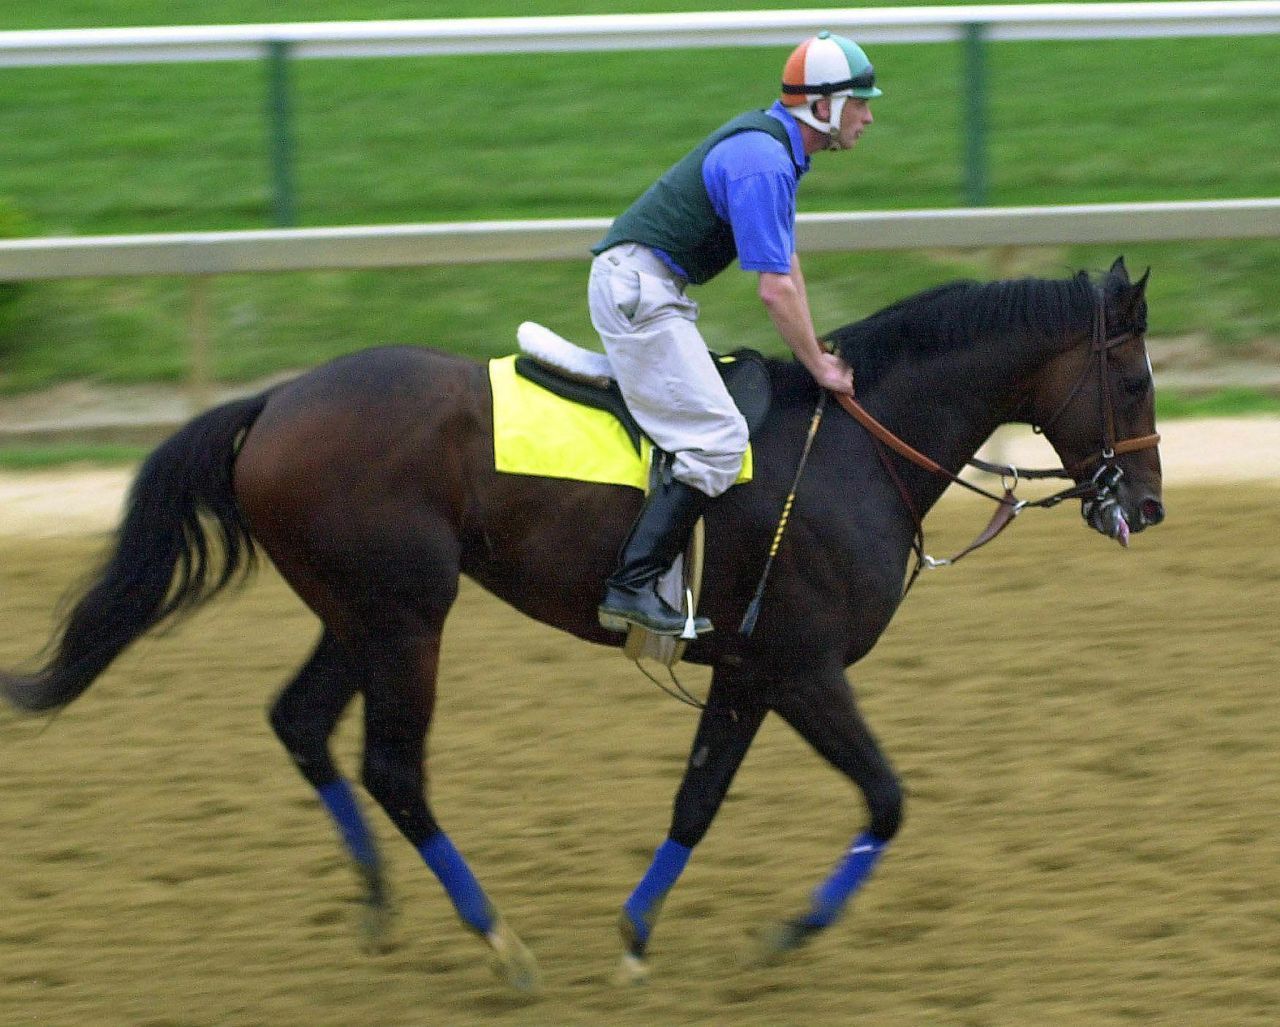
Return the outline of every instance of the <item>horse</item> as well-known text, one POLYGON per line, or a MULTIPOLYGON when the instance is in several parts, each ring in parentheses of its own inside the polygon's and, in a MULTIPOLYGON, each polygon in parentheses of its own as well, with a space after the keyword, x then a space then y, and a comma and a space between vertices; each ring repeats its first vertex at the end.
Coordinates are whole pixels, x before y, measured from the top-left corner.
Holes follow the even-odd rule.
MULTIPOLYGON (((152 629, 187 614, 251 571, 262 552, 322 623, 315 649, 268 709, 270 725, 331 818, 364 887, 366 928, 375 943, 385 931, 389 907, 382 862, 354 789, 335 764, 328 741, 346 706, 361 692, 365 733, 360 782, 440 881, 462 924, 485 942, 502 976, 519 989, 538 986, 537 961, 495 907, 425 799, 425 739, 432 721, 442 634, 463 574, 521 612, 593 644, 622 644, 597 621, 596 603, 642 497, 635 488, 496 472, 490 386, 484 364, 424 346, 378 347, 346 355, 253 396, 227 402, 196 416, 150 453, 136 475, 105 562, 67 611, 40 670, 0 675, 0 694, 20 712, 54 712, 81 695, 127 646, 152 629)), ((1121 257, 1105 273, 939 285, 829 334, 825 341, 853 367, 860 408, 904 445, 889 448, 856 419, 824 405, 816 385, 797 362, 767 359, 773 403, 753 442, 753 476, 714 501, 707 512, 701 607, 718 629, 689 643, 683 659, 713 671, 666 835, 620 913, 623 979, 643 980, 660 907, 710 826, 766 714, 776 713, 861 792, 867 819, 803 910, 765 932, 764 955, 781 958, 835 923, 881 859, 903 820, 903 786, 857 706, 846 670, 871 650, 899 607, 920 521, 999 424, 1020 421, 1041 430, 1072 477, 1088 526, 1119 541, 1164 519, 1152 376, 1145 342, 1147 273, 1133 283, 1121 257), (761 600, 751 630, 734 630, 755 594, 761 600), (898 455, 905 450, 927 455, 924 467, 898 455), (784 503, 789 511, 786 536, 776 539, 784 503)))

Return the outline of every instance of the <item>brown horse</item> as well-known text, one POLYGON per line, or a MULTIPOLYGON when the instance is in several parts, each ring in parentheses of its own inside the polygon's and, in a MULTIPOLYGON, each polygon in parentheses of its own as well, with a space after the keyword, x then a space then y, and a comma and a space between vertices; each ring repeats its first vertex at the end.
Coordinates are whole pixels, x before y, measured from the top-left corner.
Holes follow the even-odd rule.
MULTIPOLYGON (((616 646, 621 639, 596 623, 601 587, 642 498, 635 489, 495 472, 490 395, 485 366, 441 352, 408 347, 375 349, 340 358, 258 396, 222 405, 191 421, 149 455, 136 477, 110 557, 68 615, 50 659, 36 674, 0 676, 4 697, 22 711, 51 711, 77 698, 128 644, 161 622, 192 610, 249 567, 259 546, 323 623, 319 644, 270 710, 272 726, 334 820, 367 887, 369 918, 376 930, 387 910, 380 860, 352 790, 333 763, 327 742, 342 712, 359 691, 366 721, 362 784, 439 878, 463 922, 489 943, 512 984, 531 988, 537 977, 532 957, 502 921, 424 798, 424 744, 433 713, 442 633, 462 573, 530 616, 592 642, 616 646)), ((899 781, 856 707, 844 670, 870 651, 898 607, 918 524, 948 485, 948 479, 903 460, 834 406, 820 422, 752 632, 735 632, 760 580, 819 395, 796 363, 768 362, 775 402, 754 443, 754 479, 731 489, 708 510, 702 607, 720 629, 690 644, 685 658, 714 670, 668 833, 623 910, 624 968, 637 979, 660 905, 709 827, 766 713, 775 712, 860 788, 868 821, 804 911, 768 935, 772 953, 793 949, 836 919, 898 830, 904 805, 899 781)), ((1039 425, 1078 484, 1090 525, 1120 540, 1163 519, 1150 366, 1145 349, 1145 278, 1133 284, 1121 259, 1105 275, 946 285, 912 297, 828 337, 855 369, 860 401, 881 423, 950 472, 958 471, 999 424, 1014 420, 1039 425)))

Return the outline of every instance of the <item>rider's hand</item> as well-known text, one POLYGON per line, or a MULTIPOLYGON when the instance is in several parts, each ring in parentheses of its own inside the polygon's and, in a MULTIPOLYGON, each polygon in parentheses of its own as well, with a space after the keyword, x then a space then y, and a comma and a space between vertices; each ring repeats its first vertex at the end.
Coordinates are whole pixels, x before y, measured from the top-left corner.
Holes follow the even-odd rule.
POLYGON ((820 386, 838 394, 854 396, 853 370, 840 356, 825 352, 819 355, 814 365, 809 368, 814 378, 820 386))

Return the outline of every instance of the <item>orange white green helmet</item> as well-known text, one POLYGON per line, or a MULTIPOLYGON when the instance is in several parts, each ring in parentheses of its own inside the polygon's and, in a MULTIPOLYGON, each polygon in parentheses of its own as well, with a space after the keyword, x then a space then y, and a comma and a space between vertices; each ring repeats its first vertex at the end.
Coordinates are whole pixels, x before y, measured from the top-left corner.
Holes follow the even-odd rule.
POLYGON ((854 42, 844 37, 824 31, 800 44, 790 55, 784 67, 781 88, 781 100, 793 116, 817 130, 834 138, 838 130, 844 105, 848 98, 873 99, 883 94, 875 85, 874 68, 862 49, 854 42), (830 119, 825 121, 815 114, 816 102, 825 97, 831 98, 830 119))

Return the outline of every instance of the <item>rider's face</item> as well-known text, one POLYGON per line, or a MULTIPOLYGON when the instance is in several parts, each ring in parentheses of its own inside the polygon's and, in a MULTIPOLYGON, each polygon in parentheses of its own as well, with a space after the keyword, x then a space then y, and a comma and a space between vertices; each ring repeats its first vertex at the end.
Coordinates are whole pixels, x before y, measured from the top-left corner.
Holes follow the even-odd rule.
POLYGON ((867 100, 854 97, 849 97, 843 107, 838 134, 840 149, 847 149, 853 147, 865 130, 874 120, 867 100))

